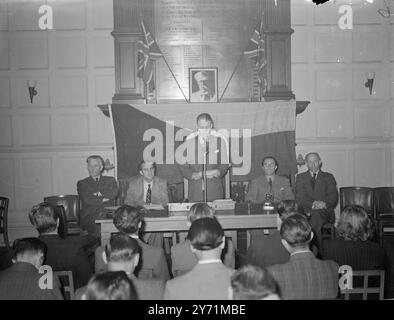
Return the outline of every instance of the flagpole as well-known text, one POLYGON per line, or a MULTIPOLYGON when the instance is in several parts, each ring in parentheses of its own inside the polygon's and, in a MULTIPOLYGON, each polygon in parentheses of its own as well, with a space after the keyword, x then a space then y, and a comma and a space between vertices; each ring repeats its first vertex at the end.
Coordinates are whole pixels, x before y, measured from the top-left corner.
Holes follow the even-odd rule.
POLYGON ((186 97, 186 96, 181 88, 181 87, 175 76, 166 59, 163 53, 162 56, 162 57, 168 68, 176 83, 178 87, 183 95, 186 102, 189 102, 187 98, 186 97))
POLYGON ((149 85, 148 83, 144 83, 144 87, 145 99, 145 104, 148 104, 148 85, 149 85))

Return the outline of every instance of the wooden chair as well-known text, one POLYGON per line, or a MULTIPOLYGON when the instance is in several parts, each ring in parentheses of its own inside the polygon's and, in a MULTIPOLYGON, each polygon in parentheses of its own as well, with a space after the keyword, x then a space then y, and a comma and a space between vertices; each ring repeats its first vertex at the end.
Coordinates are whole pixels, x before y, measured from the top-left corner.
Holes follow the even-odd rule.
POLYGON ((74 300, 74 296, 75 292, 74 290, 73 275, 72 271, 54 271, 54 276, 56 276, 60 285, 60 289, 62 293, 65 300, 74 300))
POLYGON ((360 187, 353 186, 351 187, 344 187, 340 188, 340 207, 341 213, 347 205, 358 205, 364 208, 370 216, 370 217, 374 218, 375 209, 374 200, 374 188, 360 187))
POLYGON ((80 208, 80 200, 78 195, 59 195, 55 196, 49 196, 44 198, 44 201, 49 203, 55 206, 62 205, 64 208, 66 214, 67 232, 68 235, 79 235, 83 233, 82 229, 79 224, 80 218, 79 220, 80 208))
MULTIPOLYGON (((377 295, 379 300, 384 300, 384 288, 385 270, 367 270, 365 271, 353 271, 353 289, 340 289, 341 298, 345 300, 351 300, 351 296, 358 296, 362 295, 362 300, 367 300, 372 294, 376 296, 377 295), (379 277, 379 284, 378 286, 374 284, 370 286, 370 277, 379 277), (362 286, 355 286, 356 280, 362 278, 362 286)), ((356 300, 361 300, 360 298, 356 300)))
POLYGON ((394 187, 380 187, 374 189, 375 212, 375 216, 377 221, 378 227, 380 244, 383 245, 383 240, 386 228, 392 229, 388 232, 394 233, 394 187))
POLYGON ((68 231, 67 218, 65 210, 63 206, 61 205, 59 205, 55 207, 55 212, 59 220, 58 233, 61 238, 66 239, 68 235, 68 231))
POLYGON ((0 232, 3 236, 4 243, 7 250, 10 252, 10 245, 8 235, 8 214, 9 198, 0 196, 0 232))

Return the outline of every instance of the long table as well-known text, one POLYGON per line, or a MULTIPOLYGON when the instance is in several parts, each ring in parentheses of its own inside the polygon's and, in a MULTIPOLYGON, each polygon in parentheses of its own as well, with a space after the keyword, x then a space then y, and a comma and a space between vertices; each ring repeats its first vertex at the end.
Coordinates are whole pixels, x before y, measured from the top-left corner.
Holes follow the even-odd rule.
MULTIPOLYGON (((259 229, 269 229, 278 228, 279 223, 278 214, 258 214, 256 215, 217 215, 218 220, 222 226, 224 230, 230 230, 259 229)), ((189 228, 186 216, 171 216, 167 217, 144 217, 145 225, 144 232, 178 232, 187 231, 189 228)), ((109 241, 112 233, 118 232, 113 223, 112 219, 102 219, 94 221, 101 226, 101 244, 104 245, 109 241)))

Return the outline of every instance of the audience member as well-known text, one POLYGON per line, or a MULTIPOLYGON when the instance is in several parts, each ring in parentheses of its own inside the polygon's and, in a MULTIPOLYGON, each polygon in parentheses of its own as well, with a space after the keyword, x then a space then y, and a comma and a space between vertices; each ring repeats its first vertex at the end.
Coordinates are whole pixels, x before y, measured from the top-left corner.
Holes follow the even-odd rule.
POLYGON ((265 269, 251 265, 247 265, 233 273, 231 280, 231 285, 229 288, 229 296, 231 300, 280 300, 279 287, 272 275, 265 269))
MULTIPOLYGON (((57 281, 53 278, 52 288, 49 288, 51 284, 47 282, 48 288, 44 288, 40 288, 40 283, 45 283, 45 281, 39 281, 46 273, 39 274, 39 270, 43 263, 45 258, 45 254, 47 250, 45 243, 36 238, 25 238, 15 240, 12 250, 13 252, 12 266, 5 270, 0 272, 0 300, 63 300, 63 297, 59 289, 57 281)), ((49 275, 47 279, 51 279, 49 275)))
MULTIPOLYGON (((119 232, 124 233, 137 240, 141 250, 140 262, 136 269, 137 278, 146 278, 144 271, 152 272, 152 277, 166 281, 170 278, 168 267, 163 248, 161 248, 149 245, 140 240, 138 235, 143 221, 143 215, 146 210, 142 207, 135 207, 127 205, 123 205, 117 209, 114 214, 113 223, 119 232)), ((95 256, 95 269, 96 273, 104 271, 108 268, 103 258, 102 255, 105 249, 102 245, 96 249, 95 256)))
POLYGON ((223 230, 216 218, 201 218, 194 221, 191 226, 188 233, 188 238, 191 243, 191 249, 198 259, 198 263, 194 266, 192 270, 185 274, 168 281, 165 288, 164 300, 179 300, 183 299, 188 300, 222 300, 228 298, 228 289, 230 285, 230 278, 234 270, 226 267, 220 259, 222 251, 225 245, 225 238, 223 230))
POLYGON ((87 288, 86 293, 82 296, 82 300, 136 300, 138 299, 136 291, 132 282, 127 276, 124 271, 109 271, 103 273, 94 275, 89 282, 87 288))
POLYGON ((48 249, 46 256, 45 264, 50 265, 54 271, 63 271, 67 270, 73 272, 74 283, 76 288, 86 285, 92 273, 90 267, 88 258, 86 252, 85 247, 87 243, 82 237, 78 236, 67 237, 66 239, 61 238, 58 233, 59 219, 55 211, 55 207, 48 203, 44 202, 34 206, 29 213, 29 220, 39 233, 39 239, 45 243, 48 249))
POLYGON ((338 265, 333 261, 322 261, 316 258, 309 249, 309 244, 313 237, 313 233, 310 225, 304 216, 298 214, 289 217, 282 222, 281 229, 282 242, 284 246, 290 253, 290 259, 287 263, 271 266, 267 268, 271 273, 280 286, 282 297, 284 299, 333 299, 337 297, 338 289, 338 265))
MULTIPOLYGON (((186 241, 180 243, 172 246, 171 251, 172 267, 172 271, 174 276, 180 275, 191 270, 198 262, 197 258, 191 249, 191 244, 189 239, 186 239, 186 241)), ((190 209, 189 213, 187 217, 188 221, 189 228, 193 222, 198 219, 207 217, 212 218, 214 217, 214 209, 205 203, 195 203, 190 209)), ((224 250, 222 251, 222 255, 221 257, 224 264, 228 267, 233 269, 235 266, 235 251, 233 243, 230 238, 226 238, 224 250)))

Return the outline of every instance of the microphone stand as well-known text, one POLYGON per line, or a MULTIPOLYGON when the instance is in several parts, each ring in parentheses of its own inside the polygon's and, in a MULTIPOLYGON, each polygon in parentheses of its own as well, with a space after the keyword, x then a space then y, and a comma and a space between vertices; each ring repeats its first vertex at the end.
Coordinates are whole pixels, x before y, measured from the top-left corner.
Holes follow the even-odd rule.
POLYGON ((207 203, 207 158, 209 151, 209 145, 207 139, 204 139, 205 145, 204 157, 203 164, 203 202, 206 203, 207 203))

